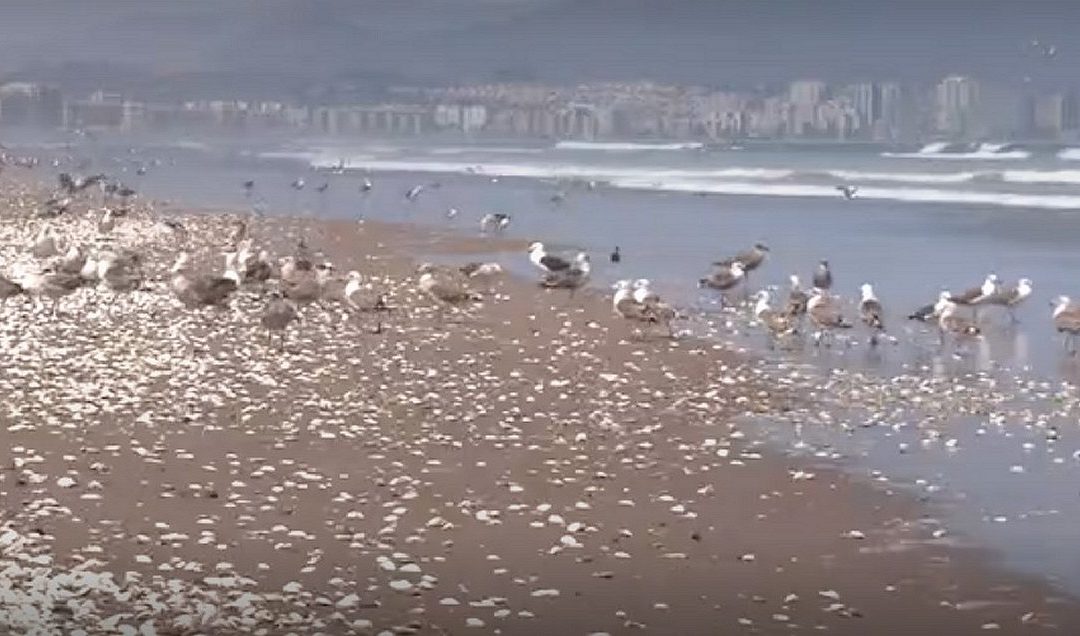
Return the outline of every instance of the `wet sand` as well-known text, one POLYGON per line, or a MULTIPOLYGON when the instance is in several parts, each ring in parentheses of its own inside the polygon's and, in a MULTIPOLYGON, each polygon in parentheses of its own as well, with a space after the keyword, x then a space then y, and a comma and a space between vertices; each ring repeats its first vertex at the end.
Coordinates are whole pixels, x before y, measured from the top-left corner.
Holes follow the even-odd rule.
MULTIPOLYGON (((935 537, 934 511, 903 494, 881 490, 770 450, 736 424, 744 415, 781 414, 807 407, 811 397, 774 388, 753 362, 705 341, 637 337, 600 294, 545 292, 526 280, 502 279, 463 316, 446 316, 415 290, 416 253, 462 262, 478 251, 502 253, 498 260, 525 259, 521 242, 469 239, 403 225, 270 218, 252 226, 256 242, 284 256, 301 233, 342 272, 359 269, 394 307, 376 335, 374 315, 352 315, 337 301, 306 309, 283 354, 268 346, 257 319, 265 301, 254 291, 242 293, 230 310, 197 315, 179 308, 159 280, 150 289, 105 302, 112 295, 84 289, 64 300, 59 318, 17 300, 3 307, 0 426, 5 454, 0 479, 0 579, 5 579, 0 625, 11 631, 120 633, 120 626, 153 625, 157 633, 628 633, 787 633, 818 629, 841 634, 888 634, 1074 631, 1080 624, 1080 605, 1046 586, 996 569, 988 555, 935 537), (111 579, 70 572, 112 573, 111 579)), ((42 192, 2 177, 0 247, 5 272, 21 261, 38 223, 29 213, 42 192)), ((182 240, 141 212, 114 230, 115 239, 148 250, 160 277, 182 240)), ((187 248, 207 258, 222 250, 233 221, 226 215, 170 212, 188 226, 187 248)), ((93 221, 78 208, 56 227, 61 236, 94 236, 93 221)))

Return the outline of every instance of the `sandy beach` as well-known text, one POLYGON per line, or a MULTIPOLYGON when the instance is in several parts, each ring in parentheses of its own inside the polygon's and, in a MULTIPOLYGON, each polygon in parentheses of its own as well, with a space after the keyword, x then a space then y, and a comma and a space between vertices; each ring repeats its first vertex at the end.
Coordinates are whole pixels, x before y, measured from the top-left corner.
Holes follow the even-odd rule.
MULTIPOLYGON (((241 290, 227 310, 185 311, 166 289, 165 272, 181 246, 216 267, 237 219, 229 212, 142 203, 107 236, 99 235, 89 198, 50 224, 63 241, 127 245, 143 253, 152 277, 147 289, 121 295, 86 288, 61 300, 59 316, 17 297, 0 308, 0 440, 0 629, 11 633, 306 634, 503 633, 785 634, 820 630, 840 634, 1074 633, 1080 626, 1080 604, 1045 584, 1002 570, 985 552, 961 547, 939 531, 934 509, 912 497, 774 452, 738 423, 745 417, 814 409, 814 397, 770 383, 754 361, 706 340, 637 335, 600 293, 539 289, 533 280, 507 277, 475 287, 484 300, 456 315, 441 310, 417 290, 416 266, 425 257, 458 264, 495 251, 500 262, 525 260, 525 241, 467 237, 403 224, 273 218, 252 221, 254 242, 277 256, 288 255, 301 235, 343 274, 355 268, 392 309, 384 315, 352 314, 339 299, 340 281, 290 329, 284 353, 269 345, 258 320, 266 301, 260 290, 241 290), (170 230, 160 218, 181 220, 187 233, 170 230)), ((48 190, 7 173, 0 177, 0 272, 34 264, 27 247, 43 221, 36 214, 48 190)))

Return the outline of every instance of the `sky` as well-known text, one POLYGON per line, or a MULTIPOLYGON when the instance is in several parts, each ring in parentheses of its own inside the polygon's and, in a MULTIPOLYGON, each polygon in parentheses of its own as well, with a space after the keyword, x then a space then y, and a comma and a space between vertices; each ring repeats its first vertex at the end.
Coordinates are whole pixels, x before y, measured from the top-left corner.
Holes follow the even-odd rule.
POLYGON ((309 0, 0 0, 0 72, 43 71, 73 64, 89 67, 125 68, 133 77, 231 77, 238 74, 268 84, 298 85, 342 77, 397 84, 443 84, 510 79, 559 82, 644 79, 715 86, 751 86, 814 77, 833 81, 879 79, 931 81, 947 73, 971 73, 995 82, 1070 85, 1080 79, 1080 2, 1033 0, 1007 2, 996 0, 309 0), (1053 59, 1034 51, 1031 40, 1058 48, 1053 59))

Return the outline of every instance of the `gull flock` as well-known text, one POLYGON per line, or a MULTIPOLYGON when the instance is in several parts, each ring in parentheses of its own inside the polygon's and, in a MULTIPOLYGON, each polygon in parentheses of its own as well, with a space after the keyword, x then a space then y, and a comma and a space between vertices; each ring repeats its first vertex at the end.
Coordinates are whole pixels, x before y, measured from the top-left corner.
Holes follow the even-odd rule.
MULTIPOLYGON (((389 274, 379 254, 363 255, 343 279, 336 274, 341 251, 299 227, 270 232, 226 217, 167 218, 139 205, 103 226, 78 193, 63 214, 42 220, 40 197, 25 193, 15 203, 28 213, 4 217, 0 230, 6 288, 1 336, 9 358, 0 380, 13 398, 1 407, 8 432, 19 437, 0 486, 20 500, 11 511, 20 529, 0 528, 0 582, 6 591, 0 617, 20 633, 44 623, 72 633, 94 624, 101 633, 412 633, 443 630, 551 631, 572 620, 575 633, 645 629, 690 633, 702 624, 731 631, 875 625, 888 611, 873 600, 897 580, 918 580, 935 562, 909 547, 945 529, 924 519, 898 525, 899 507, 885 505, 879 516, 819 518, 814 529, 841 541, 828 549, 840 559, 875 559, 868 585, 840 585, 815 554, 799 555, 807 586, 773 593, 774 572, 794 566, 796 555, 773 554, 776 542, 795 545, 803 532, 775 509, 780 498, 823 506, 846 488, 805 470, 770 469, 739 419, 797 402, 759 367, 709 358, 710 344, 673 340, 657 348, 628 342, 581 302, 550 307, 544 295, 506 297, 499 263, 427 264, 389 274), (693 580, 700 602, 688 607, 679 590, 648 589, 641 605, 623 606, 615 594, 591 587, 634 580, 642 571, 693 580), (726 532, 732 505, 746 506, 752 530, 734 544, 726 532), (741 505, 735 481, 768 484, 741 505), (69 563, 54 559, 51 543, 74 546, 69 563), (471 318, 461 327, 446 315, 471 318), (58 453, 49 442, 68 441, 58 453)), ((846 306, 820 289, 803 290, 795 279, 787 303, 772 311, 770 289, 755 292, 754 314, 777 322, 779 338, 811 321, 825 344, 847 321, 846 306)), ((869 405, 926 395, 943 411, 981 413, 986 396, 929 384, 853 382, 830 376, 831 393, 863 392, 869 405)), ((957 608, 968 598, 985 603, 959 619, 976 628, 1018 619, 1040 624, 1050 613, 1034 595, 1017 601, 1000 587, 962 587, 947 594, 957 608)), ((616 282, 610 310, 636 328, 672 334, 679 313, 643 279, 616 282)), ((544 287, 573 294, 591 280, 588 253, 554 253, 535 243, 527 251, 544 287)), ((927 315, 936 326, 964 315, 949 293, 927 315)), ((741 280, 721 293, 751 295, 744 278, 763 264, 732 260, 741 280)), ((925 591, 904 584, 884 604, 920 603, 925 591)), ((872 287, 855 314, 875 330, 872 287)), ((798 405, 781 412, 805 423, 818 416, 798 405)), ((1055 406, 1073 418, 1074 394, 1055 406)), ((902 418, 882 407, 883 424, 902 418)), ((927 428, 927 444, 945 442, 927 428)))

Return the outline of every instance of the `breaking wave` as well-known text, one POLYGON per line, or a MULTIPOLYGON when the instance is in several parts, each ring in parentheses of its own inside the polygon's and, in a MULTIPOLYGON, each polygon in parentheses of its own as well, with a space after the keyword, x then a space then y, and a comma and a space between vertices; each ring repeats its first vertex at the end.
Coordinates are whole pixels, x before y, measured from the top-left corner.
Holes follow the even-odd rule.
POLYGON ((667 143, 643 143, 621 142, 593 142, 571 141, 560 141, 555 144, 555 149, 568 150, 589 150, 612 151, 652 151, 656 150, 663 151, 694 150, 699 150, 705 147, 703 143, 697 142, 667 143))

